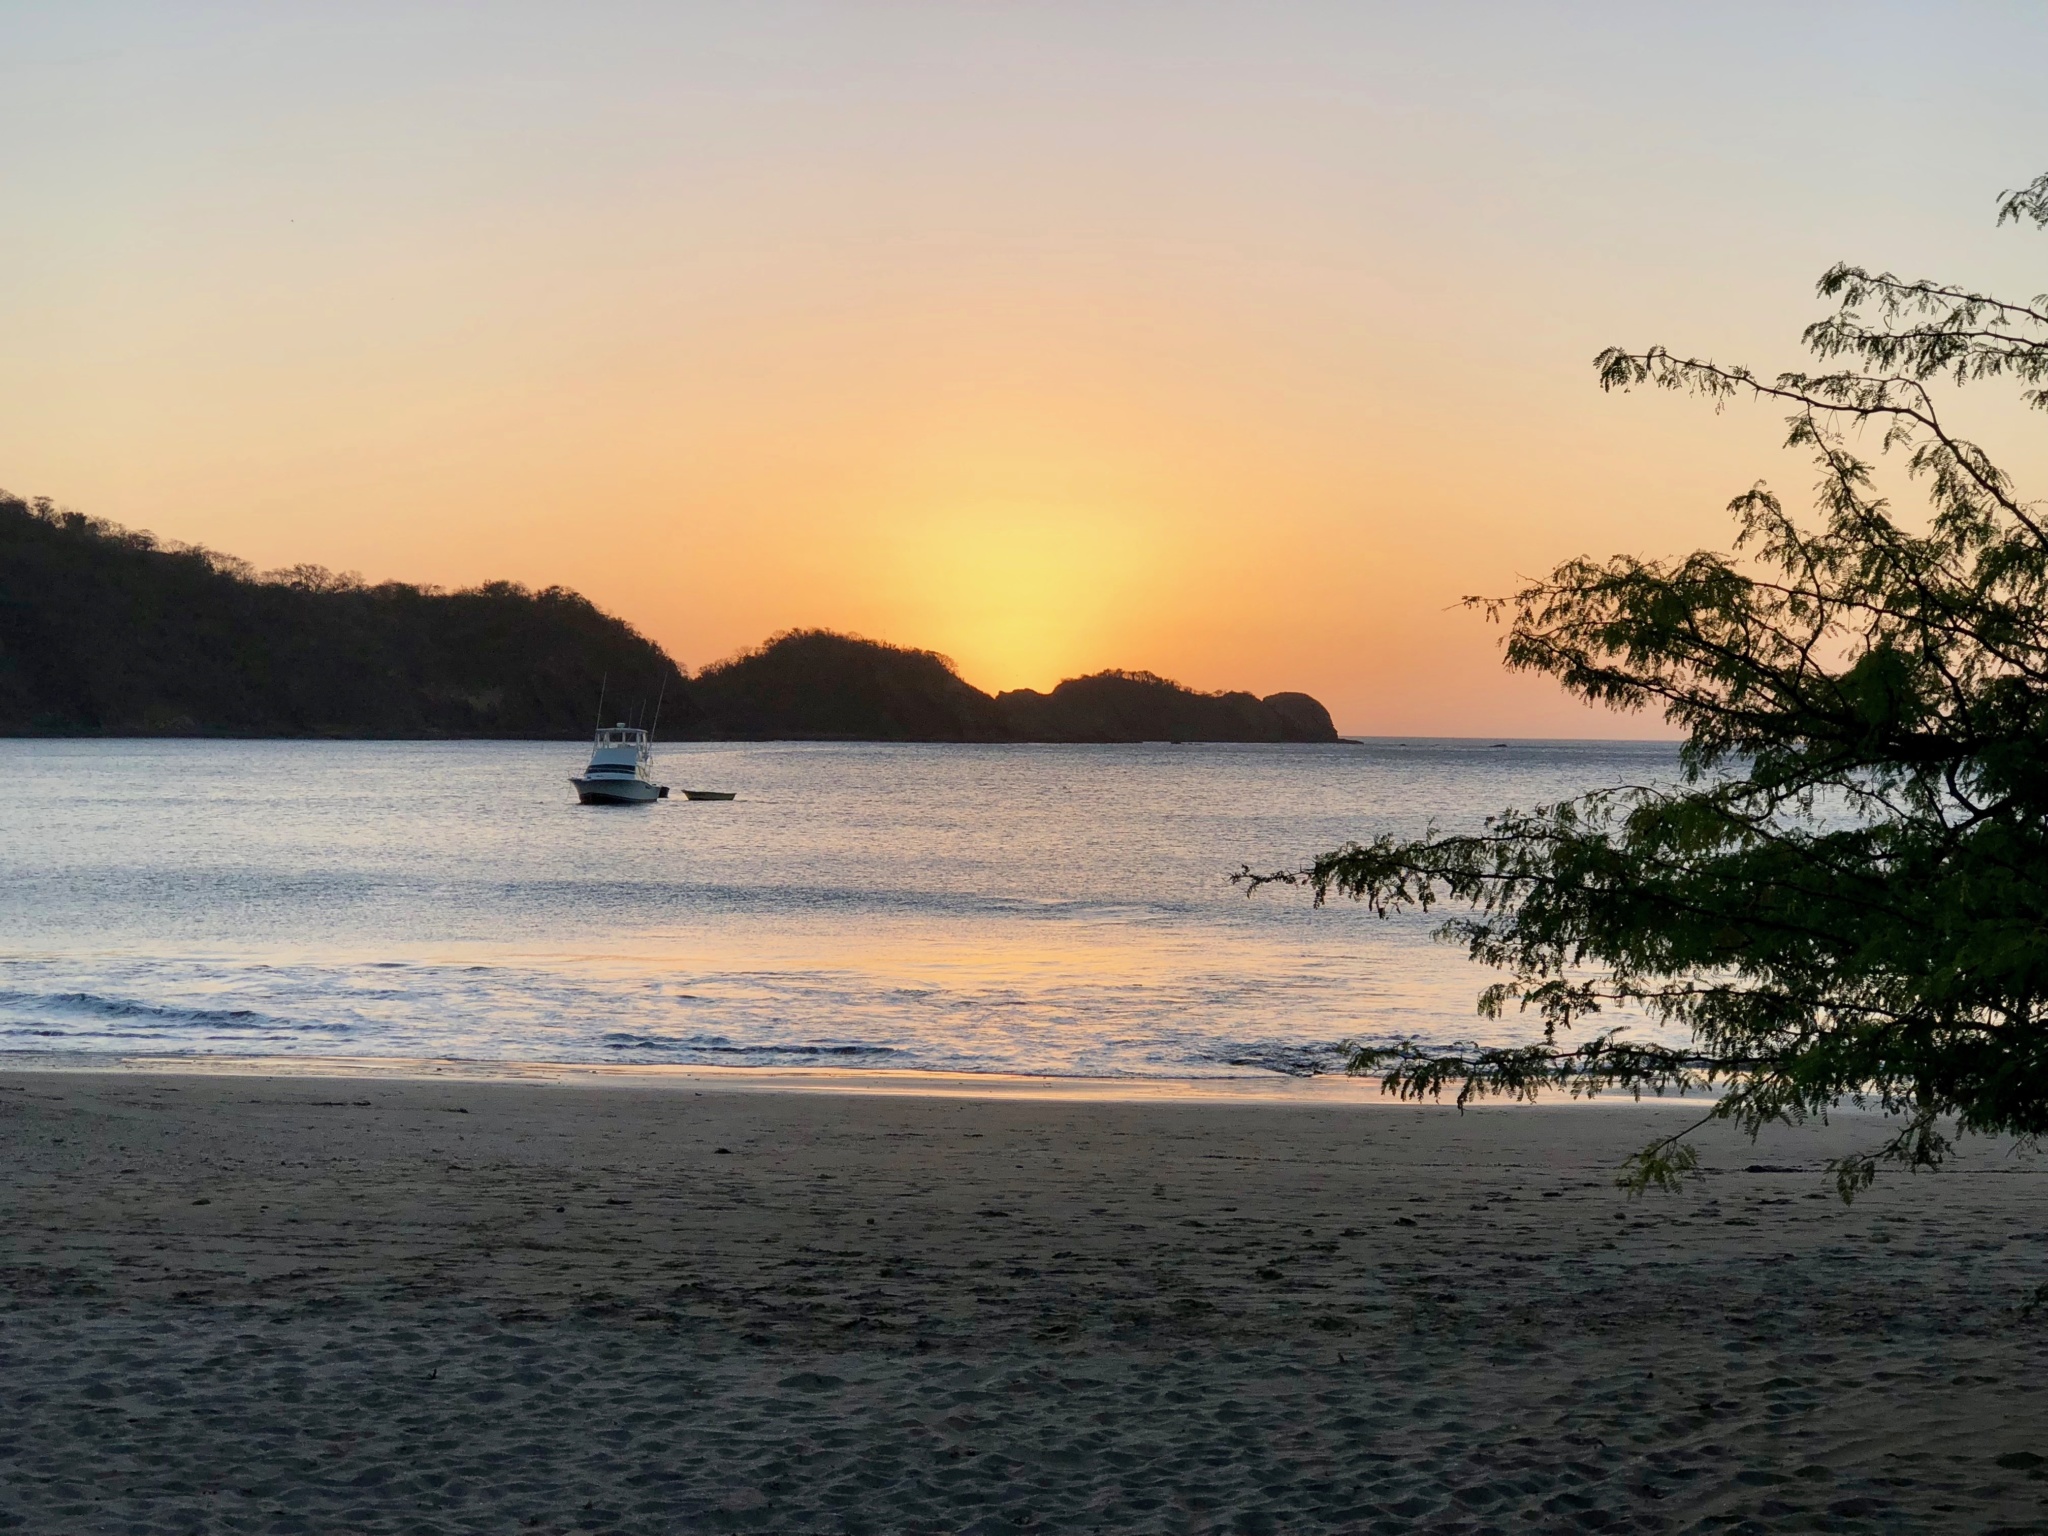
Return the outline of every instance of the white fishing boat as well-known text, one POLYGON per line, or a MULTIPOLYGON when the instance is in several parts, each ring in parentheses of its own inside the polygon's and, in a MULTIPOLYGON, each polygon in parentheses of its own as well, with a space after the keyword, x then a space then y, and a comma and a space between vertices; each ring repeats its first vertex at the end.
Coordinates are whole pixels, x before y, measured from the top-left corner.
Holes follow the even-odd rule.
POLYGON ((572 776, 571 780, 582 804, 626 804, 645 803, 667 797, 670 789, 653 781, 649 732, 620 723, 610 728, 601 727, 596 731, 591 759, 582 776, 572 776))

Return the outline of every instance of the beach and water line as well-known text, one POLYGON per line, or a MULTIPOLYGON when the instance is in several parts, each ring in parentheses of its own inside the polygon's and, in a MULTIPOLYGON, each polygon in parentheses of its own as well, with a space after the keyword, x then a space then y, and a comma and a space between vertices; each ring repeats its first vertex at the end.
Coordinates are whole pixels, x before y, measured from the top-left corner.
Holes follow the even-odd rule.
POLYGON ((1877 1116, 1702 1136, 1703 1175, 1679 1195, 1628 1199, 1613 1181, 1623 1156, 1699 1113, 1697 1102, 1404 1106, 1326 1067, 1343 1038, 1470 1036, 1478 974, 1425 927, 1231 890, 1227 870, 1289 863, 1346 837, 1446 823, 1669 769, 1669 748, 1455 744, 1343 750, 716 748, 689 767, 740 781, 736 817, 579 815, 552 779, 574 753, 528 744, 6 743, 23 794, 0 811, 8 943, 0 1097, 0 1513, 18 1530, 1023 1532, 1027 1531, 2042 1530, 2048 1463, 2037 1442, 2048 1375, 2048 1176, 2024 1148, 1971 1140, 1937 1177, 1888 1176, 1852 1207, 1835 1198, 1823 1165, 1882 1136, 1877 1116))

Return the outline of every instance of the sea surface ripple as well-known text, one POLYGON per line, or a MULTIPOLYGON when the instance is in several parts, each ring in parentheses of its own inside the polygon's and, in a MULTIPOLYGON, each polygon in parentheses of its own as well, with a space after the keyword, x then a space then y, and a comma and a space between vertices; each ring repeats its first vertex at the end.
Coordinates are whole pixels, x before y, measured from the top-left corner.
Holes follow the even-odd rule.
POLYGON ((1675 747, 1648 743, 1415 741, 1317 746, 958 746, 793 743, 664 745, 657 762, 664 783, 735 790, 736 801, 606 809, 577 806, 566 779, 584 760, 579 744, 73 740, 0 741, 0 1052, 145 1056, 326 1056, 847 1068, 1179 1079, 1313 1073, 1337 1064, 1344 1040, 1527 1038, 1527 1020, 1478 1021, 1473 1000, 1489 976, 1430 936, 1437 919, 1380 920, 1346 902, 1316 910, 1300 889, 1236 890, 1230 871, 1290 867, 1355 837, 1476 826, 1490 813, 1675 774, 1675 747))

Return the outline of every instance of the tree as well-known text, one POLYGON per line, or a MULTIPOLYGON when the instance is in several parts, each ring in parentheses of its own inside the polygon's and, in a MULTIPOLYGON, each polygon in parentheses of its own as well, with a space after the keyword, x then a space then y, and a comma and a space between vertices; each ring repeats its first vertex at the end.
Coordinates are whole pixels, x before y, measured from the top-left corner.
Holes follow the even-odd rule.
MULTIPOLYGON (((2048 507, 2026 500, 1980 447, 1956 435, 1944 413, 1954 386, 2010 381, 2033 409, 2048 410, 2048 297, 2013 303, 1962 287, 1836 265, 1817 286, 1837 307, 1803 336, 1826 370, 1764 377, 1706 360, 1611 348, 1596 359, 1602 389, 1659 388, 1787 406, 1790 443, 1819 466, 1816 515, 1797 519, 1762 482, 1734 499, 1735 547, 1671 562, 1574 559, 1506 601, 1467 600, 1508 621, 1506 664, 1552 675, 1577 696, 1623 710, 1657 709, 1685 735, 1677 784, 1617 789, 1491 819, 1479 833, 1353 843, 1290 873, 1241 880, 1307 880, 1319 905, 1334 891, 1385 914, 1459 901, 1468 911, 1441 931, 1508 976, 1481 994, 1482 1015, 1532 1009, 1544 1026, 1540 1045, 1352 1048, 1349 1065, 1402 1096, 1535 1096, 1541 1089, 1717 1092, 1707 1117, 1629 1158, 1624 1185, 1674 1187, 1698 1162, 1687 1135, 1717 1117, 1748 1130, 1872 1102, 1899 1118, 1884 1144, 1831 1164, 1843 1199, 1868 1186, 1880 1161, 1936 1166, 1958 1130, 2038 1139, 2048 1128, 2048 507), (1895 516, 1859 446, 1872 442, 1926 497, 1918 523, 1895 516), (1593 1022, 1616 1004, 1639 1008, 1687 1045, 1639 1040, 1593 1022)), ((2048 227, 2048 174, 2001 198, 1998 221, 2048 227)))

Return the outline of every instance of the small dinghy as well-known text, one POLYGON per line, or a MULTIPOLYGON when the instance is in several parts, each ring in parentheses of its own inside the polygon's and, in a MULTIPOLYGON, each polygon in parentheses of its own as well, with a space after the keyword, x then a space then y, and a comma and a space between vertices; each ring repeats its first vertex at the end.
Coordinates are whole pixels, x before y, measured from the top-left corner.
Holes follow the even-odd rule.
POLYGON ((733 801, 736 797, 736 792, 708 790, 685 789, 683 793, 686 799, 693 801, 733 801))
POLYGON ((582 804, 645 804, 668 796, 669 788, 653 781, 651 769, 651 751, 648 731, 627 726, 622 722, 611 728, 597 729, 591 759, 582 776, 572 776, 571 781, 582 804))

